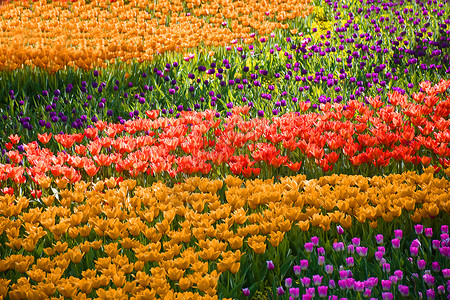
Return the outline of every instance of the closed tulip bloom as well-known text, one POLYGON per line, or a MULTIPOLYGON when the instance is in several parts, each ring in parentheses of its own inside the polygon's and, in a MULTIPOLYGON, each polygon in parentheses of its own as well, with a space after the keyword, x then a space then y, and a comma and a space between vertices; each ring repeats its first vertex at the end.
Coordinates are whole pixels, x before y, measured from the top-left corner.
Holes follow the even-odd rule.
POLYGON ((334 280, 332 278, 331 280, 330 278, 329 283, 328 285, 330 289, 335 289, 336 288, 336 284, 334 280))
POLYGON ((364 287, 365 287, 364 283, 359 281, 356 281, 354 287, 355 291, 359 292, 363 292, 364 291, 364 287))
POLYGON ((434 289, 429 289, 426 291, 427 299, 435 299, 435 293, 434 289))
POLYGON ((333 272, 333 266, 331 265, 326 265, 325 268, 325 272, 329 275, 331 275, 333 272))
POLYGON ((268 270, 274 270, 275 267, 274 266, 273 261, 269 260, 271 261, 266 261, 268 270))
POLYGON ((403 271, 399 270, 395 270, 397 271, 394 271, 394 275, 397 276, 398 280, 402 280, 403 278, 403 271))
POLYGON ((400 240, 397 238, 391 240, 392 246, 394 249, 398 249, 400 246, 400 240))
POLYGON ((319 240, 320 239, 316 236, 313 236, 311 239, 311 244, 312 242, 313 246, 318 246, 319 240))
POLYGON ((382 280, 381 283, 383 291, 387 291, 391 288, 391 284, 392 284, 390 280, 382 280))
POLYGON ((420 260, 418 260, 417 263, 419 270, 424 270, 426 266, 426 261, 422 259, 420 260))
POLYGON ((290 296, 294 298, 294 299, 298 298, 300 293, 300 289, 298 288, 290 288, 289 291, 290 296))
POLYGON ((249 296, 250 294, 250 290, 247 288, 243 288, 242 291, 244 296, 249 296))
POLYGON ((426 228, 425 231, 425 235, 427 238, 431 238, 433 236, 433 232, 432 228, 426 228))
POLYGON ((324 264, 325 258, 324 256, 318 256, 318 265, 322 266, 324 264))
POLYGON ((348 267, 353 267, 354 265, 354 258, 352 257, 348 257, 347 256, 346 261, 348 267))
POLYGON ((314 248, 312 247, 314 247, 313 243, 307 242, 309 243, 305 243, 304 246, 305 250, 307 253, 311 253, 312 252, 314 248))
POLYGON ((432 262, 432 268, 433 272, 438 272, 440 271, 440 267, 439 262, 432 262))
POLYGON ((317 275, 313 275, 313 282, 315 286, 317 286, 321 284, 322 282, 323 276, 317 275))
POLYGON ((418 233, 418 235, 423 233, 423 225, 419 224, 415 224, 417 225, 414 225, 414 228, 417 235, 418 233))
POLYGON ((282 286, 279 286, 277 289, 277 295, 282 296, 280 295, 284 295, 285 292, 282 286))
POLYGON ((290 288, 292 285, 292 278, 286 278, 285 280, 285 284, 286 288, 290 288))
POLYGON ((377 244, 382 244, 383 242, 383 235, 381 234, 379 234, 375 236, 377 244))
POLYGON ((400 239, 403 237, 403 231, 399 229, 400 230, 394 230, 394 232, 395 238, 400 239))
POLYGON ((328 290, 328 286, 318 286, 317 288, 319 297, 323 298, 327 296, 328 290))
POLYGON ((302 279, 301 277, 301 283, 303 287, 309 287, 310 285, 311 279, 307 277, 303 277, 302 279))
POLYGON ((427 274, 424 274, 423 277, 424 282, 430 287, 434 285, 435 281, 435 277, 431 275, 427 274))
POLYGON ((301 270, 306 270, 308 268, 308 264, 309 264, 308 260, 304 259, 306 260, 301 260, 300 263, 301 270))
POLYGON ((358 254, 359 255, 362 257, 366 257, 367 256, 368 248, 366 247, 358 247, 357 246, 356 251, 358 254))
POLYGON ((409 287, 405 285, 398 285, 398 290, 403 297, 407 297, 409 294, 409 287))

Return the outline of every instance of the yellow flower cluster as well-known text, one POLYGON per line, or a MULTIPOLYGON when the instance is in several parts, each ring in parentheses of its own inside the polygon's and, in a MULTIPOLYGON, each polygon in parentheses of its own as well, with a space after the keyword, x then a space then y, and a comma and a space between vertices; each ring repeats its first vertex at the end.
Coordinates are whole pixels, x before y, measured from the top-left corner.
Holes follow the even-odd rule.
POLYGON ((421 175, 411 172, 383 177, 366 178, 361 176, 335 175, 307 181, 304 175, 282 178, 277 184, 270 180, 251 180, 244 182, 239 178, 228 176, 225 181, 191 178, 170 188, 159 182, 148 188, 137 186, 133 179, 118 183, 112 178, 92 184, 82 182, 76 183, 72 189, 64 188, 52 195, 43 197, 37 206, 25 197, 16 198, 8 195, 0 196, 0 236, 11 254, 0 259, 0 278, 12 270, 21 277, 14 283, 9 279, 0 279, 0 297, 40 299, 52 296, 57 292, 64 297, 83 300, 94 292, 102 299, 122 298, 129 294, 134 299, 150 299, 156 296, 174 298, 216 298, 218 278, 224 272, 239 272, 241 256, 246 252, 264 253, 268 246, 277 247, 295 225, 305 232, 313 225, 329 231, 332 222, 349 229, 354 218, 363 224, 368 219, 374 227, 380 217, 389 222, 406 211, 410 212, 414 223, 443 211, 450 214, 450 182, 444 178, 434 178, 432 168, 421 175))
POLYGON ((152 60, 155 54, 170 51, 182 51, 204 45, 224 46, 229 45, 232 40, 241 38, 251 40, 250 31, 255 31, 262 36, 278 28, 285 28, 289 26, 285 21, 307 16, 313 9, 308 0, 289 0, 281 2, 273 2, 261 0, 241 1, 215 0, 209 1, 191 0, 187 1, 173 0, 154 1, 134 0, 125 5, 124 0, 112 1, 95 0, 85 4, 85 0, 74 1, 54 1, 50 3, 46 0, 41 0, 34 2, 16 1, 0 6, 0 70, 20 68, 25 65, 36 66, 54 72, 67 66, 89 69, 96 65, 103 66, 108 61, 114 61, 118 58, 125 62, 135 58, 139 61, 152 60))

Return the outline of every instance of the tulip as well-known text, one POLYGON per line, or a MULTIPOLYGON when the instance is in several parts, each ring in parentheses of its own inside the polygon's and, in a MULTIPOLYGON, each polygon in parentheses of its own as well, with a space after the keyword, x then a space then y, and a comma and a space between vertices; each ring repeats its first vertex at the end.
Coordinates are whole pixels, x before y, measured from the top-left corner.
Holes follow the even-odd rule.
POLYGON ((407 297, 409 294, 409 287, 404 285, 399 285, 398 288, 398 290, 403 297, 407 297))
POLYGON ((422 259, 420 260, 418 260, 417 263, 419 270, 424 270, 426 265, 426 261, 422 259))
POLYGON ((293 268, 294 274, 298 276, 301 274, 301 266, 297 265, 294 265, 293 268))
POLYGON ((354 258, 352 257, 348 257, 347 259, 346 257, 346 262, 348 267, 353 267, 354 265, 354 258))
POLYGON ((366 257, 367 256, 368 248, 364 247, 358 247, 357 246, 356 251, 358 254, 359 255, 362 257, 366 257))
POLYGON ((315 286, 317 286, 321 284, 323 277, 324 276, 314 275, 313 276, 313 282, 315 286))
POLYGON ((304 259, 306 260, 301 260, 300 263, 301 270, 303 270, 303 271, 307 269, 308 267, 308 262, 309 264, 308 260, 304 259))
POLYGON ((435 293, 434 289, 429 289, 426 291, 427 299, 435 299, 435 293))
POLYGON ((307 277, 303 277, 302 279, 301 277, 301 283, 303 287, 309 287, 310 285, 310 283, 311 279, 307 277))
POLYGON ((432 262, 432 268, 433 272, 438 272, 440 271, 440 267, 439 262, 432 262))
POLYGON ((324 266, 325 257, 323 256, 318 256, 318 265, 322 266, 323 264, 324 266))
POLYGON ((273 263, 270 259, 270 261, 266 261, 268 270, 271 271, 269 270, 274 270, 274 268, 275 268, 273 263))
POLYGON ((327 296, 328 290, 328 286, 318 286, 317 288, 319 297, 324 298, 327 296))
POLYGON ((290 296, 294 298, 295 299, 299 297, 300 292, 299 288, 290 288, 289 291, 290 296))
POLYGON ((286 288, 290 288, 292 285, 292 278, 286 278, 285 280, 285 284, 286 288))
POLYGON ((314 247, 313 243, 305 243, 304 248, 305 246, 305 250, 307 253, 311 253, 312 252, 314 248, 312 247, 314 247))
POLYGON ((394 230, 394 234, 396 239, 401 239, 403 236, 403 231, 401 230, 394 230))
POLYGON ((424 274, 423 277, 424 282, 430 287, 434 285, 435 281, 435 280, 434 276, 428 274, 424 274))
POLYGON ((280 295, 278 296, 284 295, 285 292, 282 286, 278 286, 280 287, 277 287, 277 295, 280 295))
POLYGON ((415 224, 417 225, 414 225, 414 228, 417 235, 422 234, 423 230, 423 225, 419 224, 415 224))
POLYGON ((432 228, 426 228, 425 231, 425 235, 427 238, 431 238, 433 234, 432 228))
POLYGON ((250 290, 247 288, 243 288, 242 291, 244 296, 249 296, 250 294, 250 290))
POLYGON ((400 246, 400 239, 396 238, 391 241, 392 245, 392 246, 394 249, 398 249, 400 246))

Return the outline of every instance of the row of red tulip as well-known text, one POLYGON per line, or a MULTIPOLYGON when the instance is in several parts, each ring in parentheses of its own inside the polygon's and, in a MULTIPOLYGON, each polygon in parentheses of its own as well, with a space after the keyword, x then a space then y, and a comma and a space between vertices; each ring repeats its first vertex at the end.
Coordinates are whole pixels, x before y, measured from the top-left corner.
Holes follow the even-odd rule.
POLYGON ((290 113, 270 119, 248 117, 249 107, 234 107, 232 115, 224 120, 215 117, 215 111, 209 110, 202 112, 183 112, 180 118, 161 118, 158 111, 147 111, 148 118, 130 120, 124 124, 110 124, 100 121, 96 123, 96 127, 86 129, 83 133, 54 135, 55 144, 65 150, 56 153, 50 152, 52 134, 39 134, 39 143, 48 145, 42 148, 36 141, 25 145, 22 153, 16 149, 21 137, 12 136, 6 146, 10 150, 7 154, 10 163, 0 165, 0 182, 7 183, 9 179, 17 183, 26 183, 25 173, 36 182, 41 177, 50 173, 56 177, 64 176, 72 182, 80 180, 84 173, 91 178, 101 170, 112 170, 135 177, 144 172, 153 175, 164 173, 173 177, 177 174, 207 174, 221 170, 248 177, 260 175, 261 168, 269 167, 274 169, 286 167, 296 173, 302 168, 311 168, 314 163, 324 171, 331 171, 337 163, 341 162, 349 167, 368 165, 383 167, 399 162, 426 166, 432 163, 445 168, 449 166, 450 148, 450 97, 444 94, 450 85, 450 79, 433 87, 428 83, 422 83, 423 93, 413 94, 413 101, 408 101, 408 97, 397 92, 389 94, 389 105, 385 105, 379 98, 368 98, 369 106, 354 100, 346 104, 321 105, 321 111, 314 113, 290 113))

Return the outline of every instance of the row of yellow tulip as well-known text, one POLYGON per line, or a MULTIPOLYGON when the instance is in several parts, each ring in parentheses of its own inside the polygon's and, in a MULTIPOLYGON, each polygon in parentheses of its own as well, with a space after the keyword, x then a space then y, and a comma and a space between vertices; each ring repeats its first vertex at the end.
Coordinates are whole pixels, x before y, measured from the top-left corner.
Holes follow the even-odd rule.
MULTIPOLYGON (((48 191, 48 182, 42 182, 43 194, 40 199, 30 199, 8 195, 0 196, 0 239, 8 254, 0 260, 0 279, 0 296, 8 296, 12 299, 28 298, 37 299, 58 295, 81 300, 94 293, 101 298, 120 298, 127 294, 148 299, 155 296, 184 297, 191 299, 196 295, 215 298, 218 278, 224 272, 239 272, 240 258, 246 252, 264 253, 269 246, 277 247, 295 225, 305 232, 312 226, 329 230, 332 222, 349 229, 354 219, 364 224, 368 219, 371 227, 376 227, 379 217, 389 222, 403 214, 410 215, 414 222, 420 222, 422 218, 434 217, 442 211, 450 214, 450 181, 444 178, 435 178, 431 166, 421 175, 411 172, 380 177, 367 178, 360 176, 334 175, 308 181, 304 175, 280 179, 276 184, 271 180, 245 180, 230 176, 223 182, 194 177, 170 188, 159 182, 148 188, 137 186, 134 180, 117 181, 113 178, 93 183, 78 182, 71 188, 48 191)), ((450 167, 445 173, 450 176, 450 167)))
POLYGON ((92 1, 87 5, 84 0, 71 2, 67 1, 54 1, 48 4, 46 0, 40 0, 35 2, 21 1, 13 2, 0 6, 0 70, 20 68, 24 65, 35 66, 55 72, 67 66, 89 69, 96 65, 102 66, 106 61, 113 61, 118 58, 125 62, 134 58, 140 61, 151 60, 156 53, 163 53, 167 51, 181 51, 201 45, 228 46, 232 40, 245 39, 247 43, 254 39, 249 31, 256 31, 260 35, 265 35, 277 28, 288 28, 288 24, 283 21, 306 16, 314 10, 309 4, 310 0, 291 0, 280 2, 260 1, 262 0, 242 1, 213 0, 207 2, 198 0, 188 1, 173 0, 169 1, 129 1, 129 5, 121 1, 92 1))

